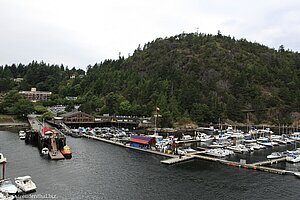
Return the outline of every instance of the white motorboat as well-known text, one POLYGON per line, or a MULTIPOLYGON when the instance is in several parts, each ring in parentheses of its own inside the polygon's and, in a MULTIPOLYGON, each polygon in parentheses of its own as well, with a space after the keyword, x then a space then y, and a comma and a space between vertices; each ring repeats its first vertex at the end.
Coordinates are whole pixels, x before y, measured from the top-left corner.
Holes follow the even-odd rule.
POLYGON ((269 138, 262 137, 257 139, 257 144, 263 145, 267 147, 273 147, 273 143, 271 142, 270 142, 269 138))
POLYGON ((26 193, 35 191, 37 187, 36 186, 34 182, 32 181, 30 176, 22 176, 24 177, 19 177, 15 178, 15 182, 18 188, 22 190, 22 191, 26 193))
POLYGON ((213 141, 214 138, 213 137, 208 135, 204 133, 198 133, 196 137, 196 140, 200 140, 200 142, 209 142, 213 141))
POLYGON ((26 135, 25 131, 21 130, 19 132, 19 137, 21 140, 25 139, 26 135))
POLYGON ((193 138, 189 135, 184 135, 183 133, 182 138, 182 140, 186 140, 184 141, 188 140, 192 140, 193 138))
POLYGON ((7 161, 7 159, 2 155, 4 154, 0 153, 0 165, 2 163, 6 163, 7 161))
POLYGON ((249 149, 248 149, 243 145, 240 144, 235 146, 231 146, 225 147, 230 150, 231 150, 236 153, 245 153, 249 152, 249 149))
POLYGON ((230 150, 226 149, 218 148, 214 149, 211 149, 207 150, 206 154, 211 156, 218 157, 226 157, 231 155, 235 153, 234 152, 230 150))
POLYGON ((295 141, 300 141, 300 132, 295 132, 290 135, 290 139, 294 140, 295 141))
POLYGON ((300 177, 300 172, 294 172, 294 175, 298 177, 299 179, 300 177))
POLYGON ((268 158, 266 159, 273 159, 280 158, 286 156, 282 153, 278 152, 274 152, 272 153, 266 157, 268 158))
POLYGON ((286 161, 289 162, 295 163, 300 162, 300 156, 298 152, 299 151, 287 151, 286 161))
POLYGON ((186 153, 192 153, 197 151, 195 150, 190 147, 182 150, 186 153))
POLYGON ((10 179, 2 179, 4 180, 0 180, 0 191, 5 193, 12 194, 16 194, 18 192, 18 188, 14 185, 10 179))
POLYGON ((46 147, 45 147, 41 150, 41 154, 44 155, 48 155, 49 153, 49 149, 46 147))
POLYGON ((7 193, 3 192, 0 192, 0 200, 15 200, 16 199, 15 195, 11 195, 7 193))

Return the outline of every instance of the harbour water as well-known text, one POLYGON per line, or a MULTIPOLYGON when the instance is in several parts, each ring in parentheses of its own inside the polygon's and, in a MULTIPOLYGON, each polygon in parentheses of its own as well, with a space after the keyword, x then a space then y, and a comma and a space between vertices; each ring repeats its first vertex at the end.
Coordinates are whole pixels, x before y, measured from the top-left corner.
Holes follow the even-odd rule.
MULTIPOLYGON (((73 153, 72 160, 49 160, 40 156, 37 148, 25 144, 23 140, 19 140, 17 132, 0 131, 0 152, 4 154, 8 161, 6 171, 6 177, 12 178, 25 175, 31 175, 38 188, 36 193, 31 194, 50 199, 76 199, 80 200, 87 199, 294 199, 300 199, 300 179, 290 175, 279 175, 241 168, 231 167, 212 162, 197 160, 170 166, 159 163, 164 157, 136 151, 89 139, 67 137, 67 144, 71 146, 73 153)), ((300 169, 300 164, 287 165, 281 163, 278 167, 300 169)), ((31 199, 23 197, 18 199, 31 199)), ((262 156, 258 153, 257 157, 262 156)))

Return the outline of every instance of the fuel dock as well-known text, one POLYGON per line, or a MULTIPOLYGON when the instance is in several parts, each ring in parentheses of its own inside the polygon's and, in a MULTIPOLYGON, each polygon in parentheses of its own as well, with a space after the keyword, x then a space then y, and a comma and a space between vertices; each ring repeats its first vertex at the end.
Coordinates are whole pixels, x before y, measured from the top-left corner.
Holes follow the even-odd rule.
POLYGON ((31 130, 27 130, 26 132, 25 141, 26 144, 31 144, 39 149, 40 153, 44 147, 49 149, 49 154, 48 152, 49 157, 53 160, 57 160, 64 159, 64 157, 61 152, 61 151, 66 145, 66 138, 61 132, 56 129, 51 127, 48 125, 46 126, 41 123, 35 116, 28 116, 28 121, 31 127, 31 130))

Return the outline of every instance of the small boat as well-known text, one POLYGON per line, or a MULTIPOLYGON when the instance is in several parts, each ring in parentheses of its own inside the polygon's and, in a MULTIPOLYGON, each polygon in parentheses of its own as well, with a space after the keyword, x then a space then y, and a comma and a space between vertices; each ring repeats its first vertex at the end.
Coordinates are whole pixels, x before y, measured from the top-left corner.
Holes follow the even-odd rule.
POLYGON ((207 150, 206 154, 211 156, 218 157, 226 157, 231 155, 235 153, 234 152, 230 150, 226 149, 218 148, 214 149, 211 149, 207 150))
POLYGON ((0 165, 2 163, 6 163, 7 161, 7 159, 2 155, 4 154, 0 153, 0 165))
POLYGON ((61 152, 65 158, 70 159, 71 159, 72 155, 72 152, 69 146, 67 145, 65 146, 64 146, 62 150, 61 151, 61 152))
POLYGON ((0 200, 15 200, 16 198, 16 196, 14 195, 9 195, 9 194, 4 192, 0 192, 0 200))
POLYGON ((269 139, 269 138, 262 137, 262 138, 257 139, 257 144, 263 145, 267 147, 273 147, 274 142, 273 144, 269 139))
POLYGON ((198 133, 196 137, 196 140, 200 140, 200 142, 209 142, 213 141, 214 138, 213 137, 208 135, 204 133, 198 133))
POLYGON ((182 150, 187 153, 193 153, 197 151, 195 150, 190 147, 182 150))
POLYGON ((300 162, 300 156, 298 152, 299 151, 287 151, 286 161, 289 162, 295 163, 300 162))
POLYGON ((273 159, 280 158, 286 156, 282 153, 278 152, 274 152, 272 153, 266 157, 268 158, 266 159, 273 159))
POLYGON ((14 185, 10 179, 2 179, 4 180, 0 180, 0 191, 5 193, 12 194, 16 194, 18 192, 18 188, 14 185))
POLYGON ((46 147, 45 147, 41 150, 41 154, 44 155, 48 155, 49 153, 49 149, 46 147))
POLYGON ((26 134, 25 131, 21 130, 19 132, 19 137, 22 141, 23 140, 26 138, 26 134))
POLYGON ((189 135, 183 135, 182 138, 182 140, 187 141, 188 140, 192 140, 193 138, 189 135))
POLYGON ((18 188, 22 190, 22 191, 26 193, 33 192, 35 191, 37 187, 36 186, 34 182, 32 181, 30 176, 22 176, 24 177, 19 177, 15 178, 15 182, 18 188))

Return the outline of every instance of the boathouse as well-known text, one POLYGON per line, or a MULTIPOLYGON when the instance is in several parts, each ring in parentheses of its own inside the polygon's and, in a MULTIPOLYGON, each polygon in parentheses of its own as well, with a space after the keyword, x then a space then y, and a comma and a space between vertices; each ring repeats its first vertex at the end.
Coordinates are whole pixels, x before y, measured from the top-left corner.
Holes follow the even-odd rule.
POLYGON ((147 148, 151 148, 151 146, 155 145, 156 141, 154 137, 139 136, 135 135, 137 136, 131 136, 130 141, 130 146, 132 147, 147 148))

